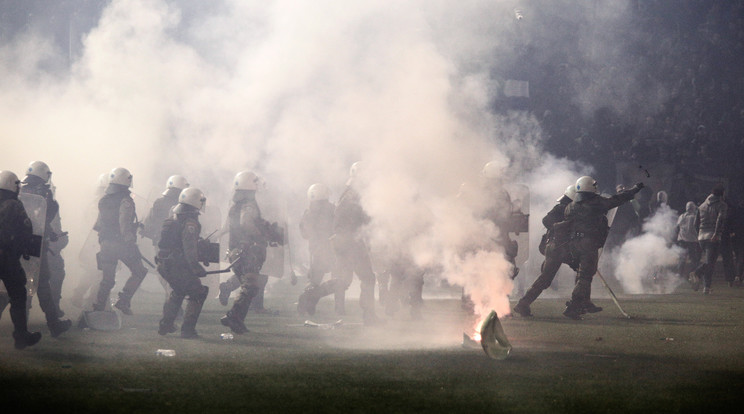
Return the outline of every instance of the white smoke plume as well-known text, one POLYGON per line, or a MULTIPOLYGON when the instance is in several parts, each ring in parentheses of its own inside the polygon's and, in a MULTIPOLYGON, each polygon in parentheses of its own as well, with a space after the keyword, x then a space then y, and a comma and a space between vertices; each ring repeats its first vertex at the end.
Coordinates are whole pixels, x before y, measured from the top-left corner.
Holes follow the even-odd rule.
POLYGON ((57 50, 49 40, 30 29, 0 44, 0 132, 5 146, 0 158, 0 168, 22 173, 30 161, 45 160, 53 171, 63 222, 72 235, 66 256, 74 259, 90 229, 82 226, 84 206, 90 202, 99 174, 123 165, 134 173, 134 191, 144 197, 159 192, 168 175, 183 174, 207 195, 209 205, 226 209, 232 176, 247 168, 264 176, 272 194, 279 198, 292 228, 305 206, 305 190, 315 182, 326 183, 338 198, 353 162, 363 161, 372 178, 362 193, 362 203, 372 218, 369 241, 376 252, 383 246, 408 252, 419 266, 438 267, 449 282, 463 285, 484 315, 493 308, 501 315, 509 312, 508 297, 512 287, 503 253, 492 247, 496 229, 456 197, 462 183, 478 184, 481 167, 493 159, 505 163, 505 181, 532 186, 532 246, 544 230, 539 221, 563 190, 588 168, 543 154, 540 125, 531 115, 516 110, 494 115, 493 100, 499 97, 505 78, 493 75, 493 64, 513 60, 514 49, 527 37, 521 25, 540 11, 524 7, 524 20, 515 21, 513 0, 450 2, 410 1, 220 1, 113 0, 103 11, 95 27, 83 34, 80 54, 57 50), (49 70, 70 59, 68 70, 49 70))
POLYGON ((678 214, 663 203, 655 214, 647 219, 643 225, 643 230, 640 235, 628 240, 613 252, 613 261, 615 265, 615 274, 626 293, 637 294, 660 294, 671 293, 683 281, 676 272, 680 256, 683 252, 680 247, 672 243, 675 231, 678 214))

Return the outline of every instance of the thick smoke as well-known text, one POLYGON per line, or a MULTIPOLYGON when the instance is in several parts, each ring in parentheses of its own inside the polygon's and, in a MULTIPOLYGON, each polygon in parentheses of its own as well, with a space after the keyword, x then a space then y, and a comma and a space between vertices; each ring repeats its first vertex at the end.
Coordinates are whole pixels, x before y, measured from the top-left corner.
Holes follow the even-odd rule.
MULTIPOLYGON (((173 2, 161 0, 114 0, 104 9, 96 26, 82 35, 81 53, 71 56, 34 31, 21 32, 0 46, 0 121, 5 148, 0 157, 2 168, 22 173, 31 160, 45 160, 53 170, 64 223, 72 236, 67 258, 74 258, 90 229, 83 226, 82 205, 90 202, 99 174, 123 165, 134 173, 135 192, 152 199, 170 174, 183 174, 208 197, 208 204, 226 210, 231 179, 239 170, 252 169, 265 177, 270 192, 289 219, 291 232, 305 204, 304 191, 315 182, 327 183, 339 197, 353 162, 361 160, 370 179, 362 192, 362 203, 372 218, 369 231, 372 250, 409 254, 419 266, 436 269, 451 283, 463 285, 484 315, 494 308, 501 315, 509 313, 508 296, 513 289, 503 252, 491 247, 497 230, 457 196, 462 184, 479 185, 481 167, 493 159, 504 163, 504 182, 531 186, 531 245, 536 246, 543 229, 539 220, 570 183, 591 169, 544 154, 539 122, 525 111, 493 111, 494 101, 503 98, 504 83, 510 75, 493 74, 514 64, 516 51, 547 29, 527 25, 532 15, 546 15, 552 10, 524 7, 524 19, 516 21, 514 9, 522 3, 510 0, 451 2, 409 1, 270 1, 173 2), (50 70, 71 58, 68 70, 50 70)), ((526 268, 534 270, 540 262, 535 248, 526 268)), ((530 283, 531 276, 523 270, 520 283, 530 283)))
POLYGON ((613 252, 613 261, 615 268, 615 275, 621 283, 625 292, 633 294, 647 293, 652 294, 661 294, 670 293, 683 282, 677 273, 680 256, 683 252, 681 248, 673 243, 678 214, 663 203, 655 214, 644 221, 642 234, 628 240, 613 252))

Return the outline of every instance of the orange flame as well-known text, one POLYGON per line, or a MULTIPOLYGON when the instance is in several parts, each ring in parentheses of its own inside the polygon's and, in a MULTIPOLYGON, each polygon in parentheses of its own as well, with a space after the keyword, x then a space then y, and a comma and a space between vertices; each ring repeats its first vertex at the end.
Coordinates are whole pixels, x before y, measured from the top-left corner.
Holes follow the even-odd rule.
POLYGON ((480 318, 473 328, 474 332, 474 333, 471 337, 474 341, 479 342, 480 342, 482 338, 480 332, 481 326, 485 319, 486 318, 480 318))

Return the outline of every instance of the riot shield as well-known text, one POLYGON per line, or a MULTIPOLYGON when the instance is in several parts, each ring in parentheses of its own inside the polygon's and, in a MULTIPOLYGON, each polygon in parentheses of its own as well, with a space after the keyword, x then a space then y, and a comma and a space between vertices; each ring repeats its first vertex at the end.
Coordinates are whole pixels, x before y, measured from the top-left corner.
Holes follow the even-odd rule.
MULTIPOLYGON (((201 225, 201 232, 200 236, 212 243, 219 243, 221 234, 222 222, 221 212, 219 207, 207 204, 204 208, 199 217, 199 221, 201 225)), ((203 283, 209 287, 210 291, 219 291, 220 274, 210 274, 204 278, 203 283)), ((204 268, 208 271, 216 271, 221 269, 221 263, 210 263, 204 268)), ((222 256, 221 251, 218 251, 218 257, 222 256)))
POLYGON ((510 237, 518 242, 518 253, 515 260, 517 266, 523 265, 529 259, 529 225, 530 203, 530 195, 529 188, 525 185, 518 184, 509 189, 512 205, 512 210, 509 227, 510 237))
MULTIPOLYGON (((258 201, 265 219, 270 222, 277 222, 280 227, 286 227, 287 220, 286 209, 279 200, 282 200, 279 195, 266 191, 258 201)), ((286 239, 284 245, 269 246, 267 250, 267 257, 261 269, 261 273, 276 278, 282 278, 285 273, 285 248, 287 241, 286 239)))
MULTIPOLYGON (((27 214, 32 224, 33 230, 33 234, 41 238, 41 252, 43 253, 46 248, 46 242, 43 238, 45 229, 46 215, 46 201, 44 197, 38 195, 26 193, 19 193, 19 199, 23 204, 27 214)), ((21 260, 22 266, 26 274, 27 282, 26 286, 29 297, 33 296, 37 290, 41 261, 40 257, 31 256, 28 260, 21 260)))

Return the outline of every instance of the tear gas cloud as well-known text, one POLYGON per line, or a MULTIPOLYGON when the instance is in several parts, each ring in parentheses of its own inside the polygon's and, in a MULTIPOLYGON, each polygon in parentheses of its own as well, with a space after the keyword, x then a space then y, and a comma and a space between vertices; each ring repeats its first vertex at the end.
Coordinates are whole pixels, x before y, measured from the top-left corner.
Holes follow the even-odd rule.
POLYGON ((678 214, 663 203, 655 214, 644 222, 641 234, 626 241, 612 253, 615 275, 622 285, 625 292, 633 294, 647 293, 652 294, 670 293, 684 281, 677 275, 677 268, 683 249, 673 243, 678 214))
MULTIPOLYGON (((515 60, 514 48, 530 36, 546 36, 545 27, 523 25, 533 15, 566 14, 565 1, 552 7, 507 0, 452 2, 408 1, 224 1, 219 2, 114 0, 104 8, 95 26, 81 35, 81 50, 73 54, 61 50, 45 35, 30 28, 4 39, 0 47, 0 122, 4 148, 0 158, 2 168, 22 174, 29 162, 42 159, 53 171, 64 227, 71 232, 68 269, 89 230, 81 207, 92 201, 96 180, 101 173, 123 165, 134 174, 134 191, 152 202, 168 175, 183 174, 207 195, 209 205, 226 209, 232 176, 248 168, 264 176, 270 193, 286 211, 292 232, 304 207, 307 186, 320 181, 333 189, 332 201, 341 194, 351 163, 361 160, 370 178, 362 192, 362 203, 373 219, 369 229, 372 251, 395 250, 412 256, 417 265, 440 269, 443 277, 470 292, 482 316, 494 309, 501 315, 509 312, 507 296, 513 288, 502 251, 464 248, 489 246, 497 230, 456 197, 463 182, 478 185, 481 166, 493 159, 505 163, 504 181, 531 186, 532 247, 543 230, 540 219, 567 186, 590 168, 543 153, 540 124, 526 112, 495 113, 491 108, 505 81, 492 73, 515 60), (517 24, 513 10, 518 4, 524 17, 517 24)), ((605 6, 618 10, 620 1, 599 1, 592 10, 578 6, 577 21, 605 6)), ((539 260, 535 246, 530 263, 539 260)), ((613 19, 603 13, 602 25, 613 19)))

